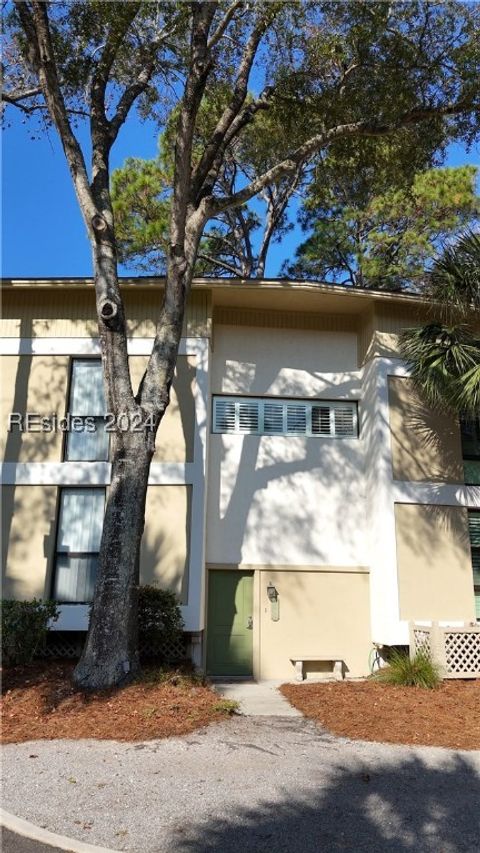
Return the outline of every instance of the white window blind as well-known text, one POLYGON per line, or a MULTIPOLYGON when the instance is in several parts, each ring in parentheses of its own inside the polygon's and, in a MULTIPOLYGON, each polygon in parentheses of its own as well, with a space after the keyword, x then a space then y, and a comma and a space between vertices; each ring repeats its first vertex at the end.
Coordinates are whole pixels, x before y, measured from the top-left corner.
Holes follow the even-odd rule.
POLYGON ((90 602, 93 596, 103 524, 105 497, 105 489, 83 488, 67 488, 61 490, 57 536, 56 559, 53 595, 56 600, 63 602, 90 602))
POLYGON ((66 450, 66 460, 71 461, 108 461, 109 447, 109 437, 105 430, 105 424, 104 417, 106 410, 101 360, 95 359, 74 359, 72 365, 69 405, 69 413, 77 418, 75 428, 70 430, 67 437, 66 450), (78 420, 83 419, 83 425, 79 427, 78 420))
POLYGON ((74 359, 72 365, 70 396, 70 412, 75 415, 90 416, 103 416, 106 410, 103 381, 102 364, 100 360, 94 359, 74 359))
POLYGON ((304 435, 310 437, 341 438, 357 437, 358 429, 357 406, 355 402, 337 401, 312 401, 274 400, 266 398, 215 397, 213 401, 213 433, 272 435, 304 435))
POLYGON ((105 493, 103 489, 89 488, 67 488, 62 490, 58 528, 57 551, 66 552, 95 552, 99 550, 103 525, 103 518, 105 498, 105 493))

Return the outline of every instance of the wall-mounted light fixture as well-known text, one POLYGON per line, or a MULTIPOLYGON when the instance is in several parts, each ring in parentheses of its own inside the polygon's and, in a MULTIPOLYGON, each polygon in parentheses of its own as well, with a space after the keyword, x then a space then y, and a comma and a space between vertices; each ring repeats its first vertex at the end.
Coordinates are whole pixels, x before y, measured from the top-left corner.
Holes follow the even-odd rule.
POLYGON ((273 602, 277 601, 278 597, 278 592, 275 586, 270 582, 268 586, 267 587, 267 595, 270 601, 273 602))
POLYGON ((278 592, 276 588, 270 580, 270 582, 267 587, 267 596, 270 602, 271 613, 271 617, 272 621, 279 621, 279 597, 278 592))

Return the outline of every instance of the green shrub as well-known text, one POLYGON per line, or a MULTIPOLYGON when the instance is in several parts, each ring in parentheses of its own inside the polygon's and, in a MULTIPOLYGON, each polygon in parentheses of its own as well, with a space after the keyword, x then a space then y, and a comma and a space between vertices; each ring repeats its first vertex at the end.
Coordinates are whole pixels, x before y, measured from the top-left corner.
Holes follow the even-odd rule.
POLYGON ((419 652, 412 660, 407 653, 394 650, 390 655, 387 666, 379 669, 372 677, 379 682, 386 684, 406 686, 412 686, 432 689, 440 685, 441 679, 438 669, 425 652, 419 652))
POLYGON ((159 660, 168 660, 168 648, 180 642, 182 637, 183 622, 179 606, 174 593, 149 585, 139 587, 138 623, 139 627, 139 641, 140 649, 154 654, 159 660))
POLYGON ((30 663, 46 638, 49 620, 56 621, 59 615, 56 602, 39 600, 23 601, 9 600, 3 599, 2 604, 2 654, 3 662, 8 665, 16 665, 30 663))

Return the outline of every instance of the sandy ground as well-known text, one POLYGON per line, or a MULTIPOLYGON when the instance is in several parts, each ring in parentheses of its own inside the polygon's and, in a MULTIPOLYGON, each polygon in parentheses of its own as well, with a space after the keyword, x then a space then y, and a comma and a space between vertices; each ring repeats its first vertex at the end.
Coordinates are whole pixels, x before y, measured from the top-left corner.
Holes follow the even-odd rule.
POLYGON ((50 830, 117 850, 167 853, 199 853, 205 851, 254 853, 317 853, 321 850, 379 853, 425 851, 436 853, 477 853, 480 843, 480 753, 349 741, 329 735, 305 718, 236 717, 229 721, 211 726, 181 738, 132 744, 109 741, 41 741, 8 745, 3 749, 4 809, 50 830))

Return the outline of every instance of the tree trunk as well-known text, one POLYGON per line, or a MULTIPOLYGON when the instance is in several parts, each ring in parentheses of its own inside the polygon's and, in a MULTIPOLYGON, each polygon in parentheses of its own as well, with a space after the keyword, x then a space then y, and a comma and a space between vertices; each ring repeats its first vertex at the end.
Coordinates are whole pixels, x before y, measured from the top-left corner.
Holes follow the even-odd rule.
MULTIPOLYGON (((154 450, 156 429, 150 430, 144 426, 148 415, 135 400, 131 384, 127 347, 127 332, 122 298, 118 285, 115 248, 110 229, 101 227, 94 243, 94 260, 99 332, 101 339, 107 409, 115 418, 115 431, 111 437, 111 482, 108 490, 96 583, 89 628, 82 656, 74 672, 74 681, 80 687, 90 689, 106 689, 131 679, 139 669, 137 614, 140 545, 144 528, 145 503, 150 465, 154 450)), ((111 212, 107 210, 103 218, 107 220, 111 212)), ((155 420, 157 427, 162 415, 155 420)))
POLYGON ((139 668, 137 617, 140 545, 144 527, 145 503, 153 443, 145 433, 127 431, 115 435, 116 446, 112 463, 112 474, 104 522, 96 586, 90 621, 90 626, 82 656, 74 672, 74 682, 81 687, 91 689, 104 689, 118 685, 132 678, 139 668))

